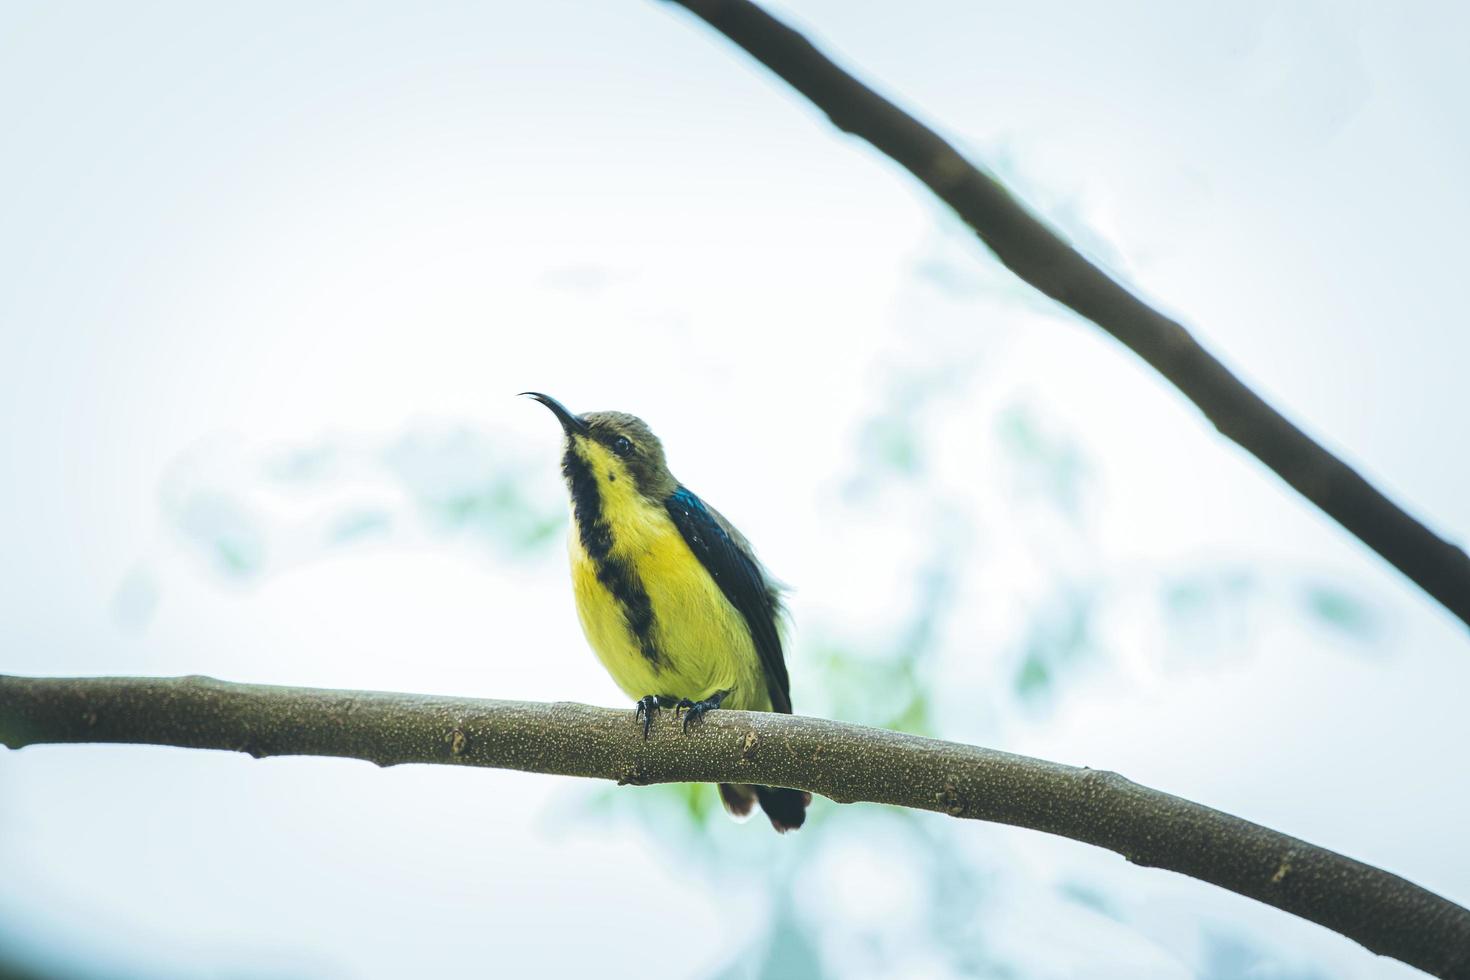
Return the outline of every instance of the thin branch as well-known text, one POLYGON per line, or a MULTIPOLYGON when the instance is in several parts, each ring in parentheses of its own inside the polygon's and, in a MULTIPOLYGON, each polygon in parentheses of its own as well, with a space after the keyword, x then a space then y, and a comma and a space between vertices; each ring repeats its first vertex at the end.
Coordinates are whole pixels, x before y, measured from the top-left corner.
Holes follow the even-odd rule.
POLYGON ((883 803, 1035 829, 1111 849, 1138 865, 1169 869, 1253 898, 1335 930, 1370 949, 1442 976, 1470 977, 1470 912, 1398 876, 1213 809, 1138 785, 1112 772, 1083 769, 982 748, 808 717, 721 710, 686 738, 666 716, 645 743, 630 713, 569 703, 548 704, 237 684, 205 678, 25 678, 0 675, 0 742, 14 749, 37 743, 136 743, 240 751, 256 756, 309 755, 364 759, 383 766, 411 763, 461 764, 649 784, 669 782, 750 782, 809 790, 836 801, 883 803))
POLYGON ((1145 360, 1195 404, 1223 435, 1238 443, 1464 622, 1470 625, 1470 555, 1435 534, 1275 410, 1198 343, 1183 326, 1144 303, 1077 252, 1015 200, 1004 186, 971 164, 945 140, 832 62, 801 35, 747 0, 673 0, 713 26, 822 109, 837 128, 860 137, 910 171, 958 214, 1006 266, 1035 288, 1097 324, 1145 360))

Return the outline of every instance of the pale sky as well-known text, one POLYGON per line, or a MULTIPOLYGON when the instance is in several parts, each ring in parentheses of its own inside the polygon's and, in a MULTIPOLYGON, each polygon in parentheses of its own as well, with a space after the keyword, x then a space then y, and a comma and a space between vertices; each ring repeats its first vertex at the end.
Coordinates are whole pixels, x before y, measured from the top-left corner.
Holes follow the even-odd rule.
MULTIPOLYGON (((227 679, 623 705, 577 631, 560 546, 517 552, 500 531, 447 535, 414 515, 412 480, 443 486, 498 467, 520 474, 535 513, 561 515, 554 426, 516 391, 547 390, 577 410, 628 409, 659 431, 676 474, 738 523, 792 592, 796 710, 823 707, 802 673, 821 641, 891 635, 927 542, 964 523, 962 589, 935 647, 945 684, 939 735, 1109 769, 1375 863, 1470 903, 1470 795, 1460 783, 1470 654, 1465 628, 1210 428, 1183 399, 1102 332, 1027 295, 904 172, 846 136, 694 19, 663 3, 122 5, 11 2, 0 8, 0 445, 5 471, 2 671, 29 674, 209 674, 227 679), (1061 579, 1100 586, 1106 612, 1094 626, 1109 652, 1038 713, 1008 696, 1022 619, 1061 579), (1036 485, 1004 462, 1015 419, 1078 451, 1088 490, 1079 531, 1028 510, 1036 485), (1206 638, 1172 630, 1153 596, 1177 577, 1210 568, 1249 568, 1255 604, 1206 638), (870 423, 910 409, 925 438, 919 485, 861 496, 870 423), (1301 613, 1304 582, 1352 595, 1373 625, 1350 637, 1301 613), (349 547, 326 543, 340 515, 389 515, 386 534, 349 547), (315 452, 326 474, 306 488, 268 475, 315 452), (224 534, 244 572, 221 573, 197 541, 224 534)), ((1463 232, 1470 222, 1467 10, 1455 4, 930 3, 799 2, 779 7, 837 57, 965 147, 1075 241, 1191 329, 1279 408, 1452 541, 1470 539, 1463 232)), ((551 777, 123 747, 35 747, 0 757, 0 945, 104 975, 376 977, 483 967, 644 976, 643 951, 677 938, 692 974, 714 973, 762 926, 762 891, 736 868, 721 887, 691 888, 650 833, 560 819, 586 789, 551 777)), ((980 826, 966 839, 1015 886, 990 920, 1030 975, 1195 976, 1204 934, 1236 925, 1273 956, 1267 975, 1412 976, 1285 914, 1072 843, 980 826), (1072 922, 1070 943, 1048 931, 1053 885, 1097 870, 1123 912, 1072 922)), ((843 916, 877 923, 917 915, 892 852, 850 836, 818 858, 815 888, 846 892, 843 916)), ((914 975, 951 976, 952 967, 919 957, 914 975)))

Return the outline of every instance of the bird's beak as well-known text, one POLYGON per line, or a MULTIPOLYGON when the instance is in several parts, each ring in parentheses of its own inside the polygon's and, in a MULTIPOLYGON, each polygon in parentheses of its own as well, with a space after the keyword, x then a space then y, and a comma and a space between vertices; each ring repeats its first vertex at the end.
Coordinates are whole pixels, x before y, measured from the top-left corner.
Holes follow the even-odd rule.
POLYGON ((583 420, 569 411, 557 400, 547 395, 536 392, 522 392, 521 395, 532 398, 547 408, 556 416, 564 431, 569 435, 586 435, 588 431, 588 425, 583 420))

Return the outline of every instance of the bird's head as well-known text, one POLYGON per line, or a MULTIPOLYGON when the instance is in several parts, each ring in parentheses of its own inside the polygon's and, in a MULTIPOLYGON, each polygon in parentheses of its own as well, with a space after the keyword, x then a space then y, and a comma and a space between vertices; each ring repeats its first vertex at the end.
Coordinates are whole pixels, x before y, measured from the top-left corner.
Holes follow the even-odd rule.
POLYGON ((678 488, 678 482, 669 471, 660 441, 642 420, 627 413, 607 411, 575 415, 554 398, 537 392, 524 392, 528 396, 544 406, 559 420, 564 433, 563 471, 569 483, 591 477, 605 496, 620 496, 633 491, 652 501, 661 503, 678 488))

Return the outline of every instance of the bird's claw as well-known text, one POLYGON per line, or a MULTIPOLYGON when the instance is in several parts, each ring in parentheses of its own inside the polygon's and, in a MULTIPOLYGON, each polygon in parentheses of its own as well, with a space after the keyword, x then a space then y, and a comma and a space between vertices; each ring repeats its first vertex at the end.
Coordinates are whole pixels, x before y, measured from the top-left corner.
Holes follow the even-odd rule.
POLYGON ((675 706, 675 717, 679 718, 682 712, 684 732, 688 732, 691 724, 700 724, 708 712, 719 707, 724 697, 724 691, 715 696, 701 701, 692 701, 688 699, 681 699, 675 706))
POLYGON ((660 709, 657 696, 648 695, 638 701, 635 711, 635 722, 641 720, 644 739, 648 739, 655 714, 660 709))
POLYGON ((662 708, 675 706, 675 699, 669 696, 649 695, 638 700, 635 712, 635 722, 641 721, 644 739, 648 739, 656 713, 662 708))

